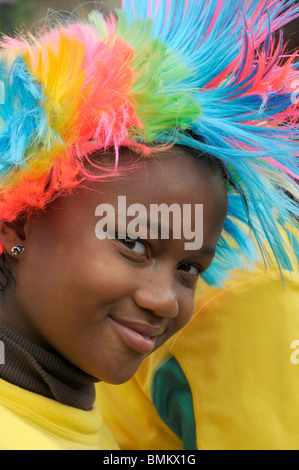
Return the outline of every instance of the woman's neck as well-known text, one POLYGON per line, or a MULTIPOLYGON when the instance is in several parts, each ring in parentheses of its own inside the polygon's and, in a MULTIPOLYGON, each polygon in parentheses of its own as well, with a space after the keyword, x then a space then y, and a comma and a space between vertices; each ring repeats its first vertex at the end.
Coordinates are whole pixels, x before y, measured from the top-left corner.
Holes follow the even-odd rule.
POLYGON ((98 381, 97 379, 88 375, 60 356, 37 346, 18 332, 0 320, 0 340, 3 343, 5 352, 5 364, 0 364, 0 378, 29 391, 55 400, 63 404, 88 411, 92 408, 95 398, 95 390, 94 383, 98 381))

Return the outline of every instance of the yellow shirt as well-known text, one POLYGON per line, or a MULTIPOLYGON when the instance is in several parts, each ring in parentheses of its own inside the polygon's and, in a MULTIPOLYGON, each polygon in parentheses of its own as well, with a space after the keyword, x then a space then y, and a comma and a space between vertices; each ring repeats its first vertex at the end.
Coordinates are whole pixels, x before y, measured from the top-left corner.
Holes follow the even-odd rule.
POLYGON ((258 267, 254 272, 239 271, 227 284, 225 289, 202 286, 196 304, 193 318, 189 325, 144 361, 134 378, 125 384, 117 386, 100 383, 97 387, 97 399, 105 420, 122 449, 197 449, 242 450, 275 449, 299 449, 299 403, 298 399, 299 381, 299 280, 298 269, 291 275, 285 271, 286 288, 284 288, 279 272, 270 272, 258 267))
POLYGON ((110 432, 104 424, 99 410, 96 406, 90 411, 79 410, 59 403, 53 400, 22 389, 0 379, 0 450, 114 450, 118 447, 110 432))

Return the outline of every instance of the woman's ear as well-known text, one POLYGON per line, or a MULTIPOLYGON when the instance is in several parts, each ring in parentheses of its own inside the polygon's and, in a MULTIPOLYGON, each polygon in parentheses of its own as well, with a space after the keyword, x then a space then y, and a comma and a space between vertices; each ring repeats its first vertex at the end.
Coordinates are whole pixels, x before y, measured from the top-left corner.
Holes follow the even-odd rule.
POLYGON ((23 218, 19 218, 12 222, 3 222, 0 227, 0 240, 6 253, 11 254, 11 248, 20 244, 24 245, 25 240, 26 241, 28 233, 28 221, 23 218))

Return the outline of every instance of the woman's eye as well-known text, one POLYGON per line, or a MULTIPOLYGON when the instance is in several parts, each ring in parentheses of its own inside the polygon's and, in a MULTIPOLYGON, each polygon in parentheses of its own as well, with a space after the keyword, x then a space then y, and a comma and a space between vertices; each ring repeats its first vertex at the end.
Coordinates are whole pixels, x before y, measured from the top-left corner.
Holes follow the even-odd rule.
POLYGON ((185 272, 195 277, 199 277, 199 275, 203 272, 202 268, 201 268, 198 266, 190 264, 183 264, 185 265, 181 265, 179 268, 185 272))
POLYGON ((129 237, 127 237, 123 239, 119 239, 125 246, 135 253, 139 255, 146 256, 147 254, 147 249, 145 244, 139 240, 137 239, 133 239, 129 237))

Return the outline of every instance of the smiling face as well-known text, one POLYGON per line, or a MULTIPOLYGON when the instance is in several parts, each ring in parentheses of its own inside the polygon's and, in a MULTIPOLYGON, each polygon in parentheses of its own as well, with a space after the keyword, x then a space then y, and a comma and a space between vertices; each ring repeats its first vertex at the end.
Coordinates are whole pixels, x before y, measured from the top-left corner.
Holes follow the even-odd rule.
MULTIPOLYGON (((199 272, 209 267, 227 214, 227 196, 224 182, 204 164, 198 162, 179 149, 173 149, 170 154, 156 158, 125 177, 114 181, 88 183, 68 196, 55 201, 48 210, 31 221, 26 222, 23 240, 14 238, 14 243, 22 242, 26 252, 13 260, 13 273, 17 283, 15 293, 6 295, 5 309, 1 315, 6 322, 40 346, 59 353, 82 370, 99 379, 111 383, 122 383, 131 378, 145 358, 189 322, 193 312, 194 293, 199 272), (200 250, 185 250, 186 239, 155 239, 131 240, 129 232, 126 239, 97 239, 95 228, 98 219, 95 215, 96 207, 104 203, 117 208, 119 195, 126 196, 127 206, 136 203, 142 204, 150 212, 150 204, 192 204, 203 204, 203 244, 200 250)), ((1 236, 6 252, 10 250, 12 240, 2 232, 1 236)))

